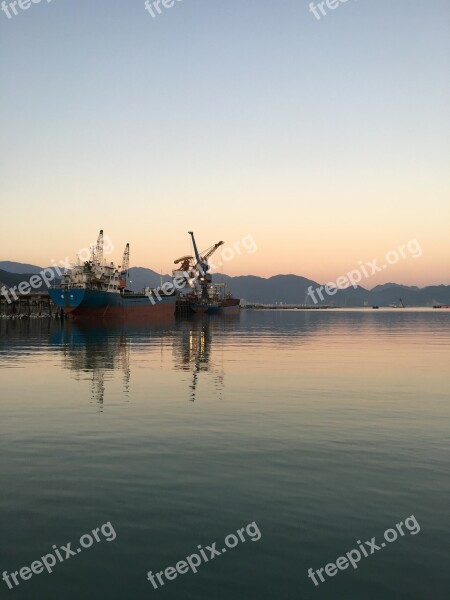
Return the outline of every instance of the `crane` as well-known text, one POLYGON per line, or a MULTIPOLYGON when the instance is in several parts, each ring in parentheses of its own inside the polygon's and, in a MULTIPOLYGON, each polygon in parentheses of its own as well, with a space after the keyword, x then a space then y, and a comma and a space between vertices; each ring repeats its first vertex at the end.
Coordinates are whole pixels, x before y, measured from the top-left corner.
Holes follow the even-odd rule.
POLYGON ((126 287, 126 282, 128 274, 129 266, 130 246, 128 242, 125 247, 124 253, 123 255, 120 276, 120 285, 121 289, 126 287))
POLYGON ((103 264, 103 247, 104 241, 103 234, 103 230, 100 230, 99 235, 97 241, 95 253, 95 261, 98 266, 102 266, 103 264))
POLYGON ((199 254, 193 231, 187 232, 191 235, 194 251, 195 257, 197 261, 196 267, 197 267, 201 275, 205 276, 209 268, 208 260, 217 249, 225 243, 222 241, 218 242, 206 250, 202 252, 202 255, 199 254))
POLYGON ((221 241, 207 249, 208 250, 203 251, 201 255, 198 252, 193 234, 193 232, 189 232, 191 235, 193 240, 194 250, 196 256, 186 255, 179 258, 174 261, 175 266, 180 264, 179 270, 183 271, 187 271, 196 267, 201 271, 205 272, 210 269, 207 263, 208 259, 212 256, 212 254, 225 242, 221 241), (194 258, 196 259, 197 263, 195 263, 194 258))
POLYGON ((130 248, 129 243, 127 243, 124 251, 121 268, 123 268, 122 269, 121 273, 126 275, 129 268, 129 264, 130 248))
MULTIPOLYGON (((199 254, 193 231, 188 231, 189 235, 191 236, 193 245, 195 258, 197 262, 195 266, 199 273, 199 279, 202 295, 202 299, 206 301, 208 298, 208 293, 207 286, 212 280, 211 275, 208 275, 209 267, 208 259, 212 256, 217 249, 225 243, 222 240, 201 253, 202 255, 199 254)), ((183 257, 179 260, 185 259, 188 257, 183 257)))

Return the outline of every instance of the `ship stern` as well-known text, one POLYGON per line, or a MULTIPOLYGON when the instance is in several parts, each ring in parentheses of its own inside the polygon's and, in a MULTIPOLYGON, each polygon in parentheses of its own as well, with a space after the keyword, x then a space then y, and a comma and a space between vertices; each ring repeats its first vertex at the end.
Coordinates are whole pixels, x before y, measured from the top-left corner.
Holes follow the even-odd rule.
POLYGON ((85 295, 85 289, 65 288, 53 288, 48 291, 50 297, 54 304, 63 310, 67 314, 69 314, 76 310, 82 303, 85 295))

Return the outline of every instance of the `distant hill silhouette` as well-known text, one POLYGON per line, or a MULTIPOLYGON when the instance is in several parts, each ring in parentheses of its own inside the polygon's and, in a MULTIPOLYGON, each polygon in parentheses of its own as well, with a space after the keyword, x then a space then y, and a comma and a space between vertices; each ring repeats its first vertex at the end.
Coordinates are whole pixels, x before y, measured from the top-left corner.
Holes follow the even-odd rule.
MULTIPOLYGON (((5 271, 0 268, 0 287, 5 286, 9 288, 17 287, 20 283, 24 281, 28 281, 32 276, 37 274, 41 269, 32 273, 31 272, 25 273, 14 273, 5 271)), ((48 289, 44 282, 42 280, 40 286, 33 291, 44 291, 48 289)))
MULTIPOLYGON (((334 305, 343 307, 380 306, 387 306, 398 303, 401 297, 406 306, 431 306, 435 304, 450 304, 450 285, 438 285, 421 288, 414 286, 405 286, 394 283, 386 283, 369 290, 359 286, 340 290, 333 296, 329 296, 323 291, 324 301, 320 300, 319 294, 315 294, 318 304, 334 305)), ((230 291, 237 297, 248 302, 268 304, 282 303, 287 304, 315 304, 307 294, 310 285, 314 290, 322 285, 314 281, 294 274, 278 275, 267 278, 250 275, 233 277, 223 274, 213 274, 213 281, 226 283, 230 291)), ((0 261, 0 284, 9 287, 17 285, 22 281, 28 281, 31 276, 41 271, 42 267, 7 261, 0 261)), ((141 291, 145 286, 156 287, 160 285, 160 276, 156 271, 141 267, 132 267, 129 271, 129 288, 135 291, 141 291)), ((163 282, 170 280, 170 276, 166 273, 163 277, 163 282)))
MULTIPOLYGON (((422 288, 392 284, 377 286, 372 291, 359 286, 340 290, 334 296, 329 296, 322 290, 324 301, 320 300, 319 294, 315 292, 315 296, 318 305, 322 304, 346 307, 354 307, 368 305, 387 306, 398 303, 401 297, 406 306, 431 306, 435 304, 450 304, 450 286, 431 286, 422 288)), ((230 277, 226 275, 217 274, 213 276, 213 280, 225 282, 236 296, 249 302, 297 304, 315 304, 311 297, 306 295, 310 285, 316 290, 321 284, 296 275, 277 275, 267 279, 251 276, 230 277)))
MULTIPOLYGON (((136 267, 129 268, 128 287, 134 291, 140 291, 147 286, 152 287, 156 287, 160 286, 161 278, 160 274, 148 268, 136 267)), ((170 280, 169 275, 163 275, 163 282, 170 280)))
MULTIPOLYGON (((305 296, 310 285, 314 287, 321 285, 316 282, 300 276, 292 275, 279 275, 273 276, 268 279, 250 275, 244 276, 231 277, 223 274, 213 274, 213 281, 226 283, 235 296, 244 299, 249 302, 270 303, 274 303, 278 302, 303 304, 304 303, 313 303, 312 299, 309 299, 305 296)), ((331 303, 329 298, 327 304, 331 303)))
POLYGON ((34 265, 20 263, 9 261, 0 261, 0 270, 2 270, 10 273, 21 274, 36 274, 43 269, 41 267, 34 265))

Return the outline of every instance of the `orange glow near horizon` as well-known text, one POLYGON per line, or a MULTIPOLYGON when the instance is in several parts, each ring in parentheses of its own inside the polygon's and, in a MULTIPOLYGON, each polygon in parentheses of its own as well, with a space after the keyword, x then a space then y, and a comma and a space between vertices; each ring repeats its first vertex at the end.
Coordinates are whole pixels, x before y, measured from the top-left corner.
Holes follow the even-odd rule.
MULTIPOLYGON (((407 231, 401 236, 392 232, 379 236, 375 235, 364 240, 360 232, 335 233, 334 237, 321 231, 322 236, 316 237, 313 231, 298 229, 291 239, 282 232, 267 233, 255 228, 233 227, 230 234, 226 236, 225 225, 215 224, 214 228, 202 227, 197 230, 196 237, 199 249, 203 250, 225 237, 229 240, 212 258, 213 272, 225 273, 232 276, 253 275, 266 278, 279 274, 294 274, 322 283, 333 281, 356 268, 361 274, 360 286, 370 288, 382 283, 393 282, 422 287, 427 285, 450 284, 450 243, 443 235, 441 239, 421 225, 422 236, 409 236, 407 231), (389 251, 392 264, 387 264, 385 256, 389 251), (378 270, 386 264, 386 269, 378 270)), ((122 228, 112 227, 108 230, 104 225, 106 239, 105 250, 110 250, 111 242, 114 250, 106 255, 107 259, 120 265, 125 242, 131 242, 131 266, 147 267, 157 272, 170 273, 174 266, 174 259, 186 254, 194 254, 186 228, 172 229, 168 234, 162 229, 148 234, 143 227, 131 229, 132 235, 126 232, 126 223, 122 228)), ((0 259, 33 264, 43 267, 69 259, 70 264, 75 262, 77 253, 83 250, 85 257, 90 244, 96 241, 98 230, 79 237, 75 226, 71 231, 65 232, 59 228, 43 240, 39 234, 34 241, 31 235, 21 240, 10 240, 9 253, 3 253, 0 259)), ((8 238, 8 231, 1 237, 8 238)))

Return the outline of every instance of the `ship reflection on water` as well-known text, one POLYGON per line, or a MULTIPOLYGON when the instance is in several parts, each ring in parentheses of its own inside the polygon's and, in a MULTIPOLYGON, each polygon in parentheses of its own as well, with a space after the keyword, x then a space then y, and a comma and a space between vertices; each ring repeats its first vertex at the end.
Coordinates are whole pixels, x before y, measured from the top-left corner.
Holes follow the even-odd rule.
POLYGON ((101 411, 104 402, 106 382, 112 377, 114 373, 120 372, 122 381, 121 390, 124 400, 128 398, 130 387, 130 338, 122 331, 100 326, 78 325, 67 323, 63 329, 54 333, 52 337, 52 343, 57 344, 63 353, 63 366, 75 373, 74 379, 78 381, 86 378, 90 380, 91 400, 97 403, 101 411))
POLYGON ((119 376, 121 380, 120 387, 121 401, 129 401, 132 386, 131 363, 134 362, 136 367, 143 366, 145 360, 151 360, 152 364, 170 362, 173 370, 191 373, 188 385, 187 396, 190 401, 195 401, 198 389, 202 384, 203 375, 207 376, 217 398, 221 401, 224 384, 223 357, 220 350, 220 335, 216 340, 214 362, 211 357, 214 330, 220 330, 222 318, 194 317, 190 319, 181 320, 168 326, 129 326, 125 324, 98 324, 75 322, 67 322, 51 334, 50 345, 57 346, 63 357, 63 366, 75 373, 74 378, 78 381, 89 379, 90 383, 90 398, 102 411, 107 393, 109 381, 119 376))

